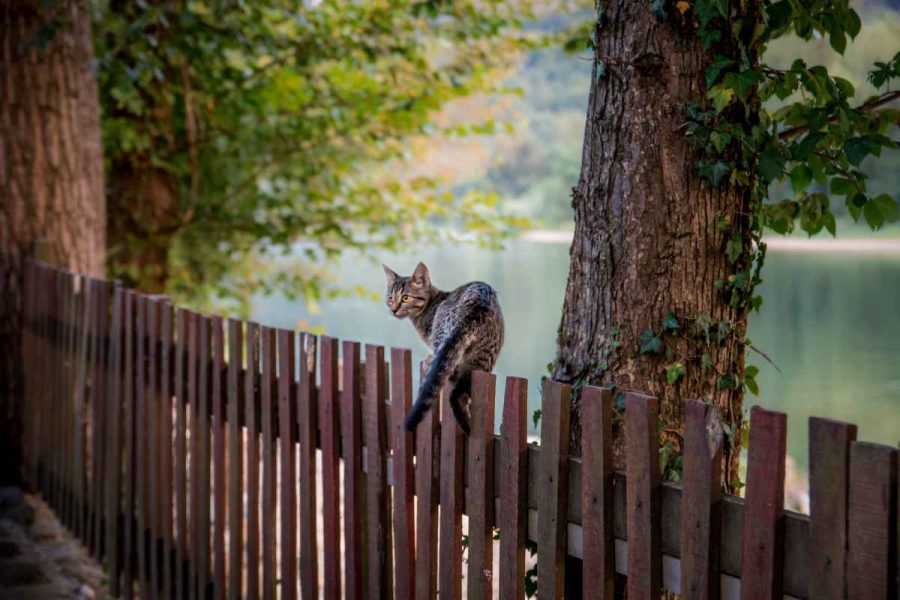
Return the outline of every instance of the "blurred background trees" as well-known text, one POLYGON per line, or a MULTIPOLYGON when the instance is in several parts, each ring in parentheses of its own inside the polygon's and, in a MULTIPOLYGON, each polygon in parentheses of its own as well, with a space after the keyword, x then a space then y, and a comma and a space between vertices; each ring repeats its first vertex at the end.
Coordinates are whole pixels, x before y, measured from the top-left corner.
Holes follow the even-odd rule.
MULTIPOLYGON (((108 169, 110 274, 146 291, 167 292, 199 303, 213 296, 246 299, 249 293, 274 287, 314 299, 323 294, 320 260, 349 248, 392 249, 404 240, 418 240, 438 234, 432 224, 439 221, 472 234, 494 236, 517 222, 497 216, 494 196, 478 191, 455 195, 439 179, 420 171, 409 144, 413 137, 444 133, 433 118, 448 102, 475 94, 493 95, 505 85, 499 71, 541 38, 520 27, 533 14, 529 2, 419 1, 369 2, 154 2, 112 1, 96 6, 97 66, 104 120, 104 144, 108 169), (274 259, 306 241, 306 258, 288 263, 274 259)), ((477 112, 447 127, 451 134, 494 130, 477 112)))

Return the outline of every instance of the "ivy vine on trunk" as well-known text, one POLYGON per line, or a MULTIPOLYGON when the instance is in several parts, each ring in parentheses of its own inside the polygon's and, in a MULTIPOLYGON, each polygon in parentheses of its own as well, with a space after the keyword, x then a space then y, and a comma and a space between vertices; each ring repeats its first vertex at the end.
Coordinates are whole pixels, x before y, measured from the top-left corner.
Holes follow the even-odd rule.
MULTIPOLYGON (((850 82, 800 60, 785 68, 765 63, 766 45, 784 35, 825 36, 839 54, 860 30, 860 19, 846 0, 729 2, 722 0, 628 2, 599 2, 590 40, 594 61, 580 178, 573 192, 575 231, 553 378, 573 383, 576 391, 586 384, 614 386, 620 394, 632 390, 656 395, 660 400, 662 465, 670 477, 678 478, 682 403, 687 398, 704 398, 719 406, 727 433, 728 491, 738 490, 737 472, 744 392, 758 393, 757 367, 744 364, 748 350, 755 350, 747 336, 748 317, 763 304, 756 292, 766 252, 763 230, 789 234, 797 225, 811 235, 837 229, 830 202, 842 196, 853 219, 863 218, 874 229, 898 218, 896 197, 867 195, 863 159, 898 147, 890 137, 897 123, 896 91, 859 101, 850 82), (778 181, 790 182, 791 197, 774 197, 778 181)), ((875 65, 869 81, 878 89, 900 75, 900 53, 875 65)), ((578 448, 578 397, 574 393, 573 444, 578 448)))

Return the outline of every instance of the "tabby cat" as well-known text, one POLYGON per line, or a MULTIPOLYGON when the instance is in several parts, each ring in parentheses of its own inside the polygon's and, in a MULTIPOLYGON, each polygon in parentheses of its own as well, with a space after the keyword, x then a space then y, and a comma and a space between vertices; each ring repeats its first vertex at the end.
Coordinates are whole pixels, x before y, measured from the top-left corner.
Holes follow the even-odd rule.
POLYGON ((471 371, 478 370, 489 372, 493 369, 502 346, 504 333, 504 322, 496 291, 488 284, 481 282, 466 283, 452 291, 442 291, 432 285, 428 268, 419 262, 411 276, 403 277, 383 265, 387 280, 386 304, 395 318, 409 317, 418 333, 433 353, 425 361, 427 372, 418 391, 417 397, 406 422, 406 430, 413 431, 425 414, 434 404, 445 384, 449 382, 453 386, 449 400, 455 417, 462 430, 468 435, 470 428, 469 404, 471 385, 471 371))

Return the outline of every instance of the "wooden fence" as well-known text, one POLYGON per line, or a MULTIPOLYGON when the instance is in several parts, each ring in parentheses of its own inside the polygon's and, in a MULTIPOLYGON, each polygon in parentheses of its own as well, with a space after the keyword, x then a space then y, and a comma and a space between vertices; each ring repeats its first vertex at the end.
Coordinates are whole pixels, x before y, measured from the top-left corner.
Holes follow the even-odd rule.
POLYGON ((446 406, 428 413, 413 436, 401 425, 413 399, 411 351, 335 340, 198 314, 100 280, 32 262, 26 273, 27 323, 24 345, 27 473, 67 527, 107 566, 112 595, 175 598, 327 598, 460 598, 464 583, 469 598, 491 597, 496 582, 500 598, 523 598, 528 539, 538 544, 538 597, 562 597, 567 555, 582 560, 585 598, 613 598, 614 579, 627 573, 628 599, 656 598, 663 587, 689 598, 897 598, 898 454, 896 448, 856 441, 856 426, 820 418, 810 418, 810 517, 783 510, 786 415, 756 407, 752 410, 745 499, 721 494, 722 435, 717 434, 711 407, 699 402, 686 402, 682 483, 660 481, 656 399, 634 393, 626 396, 627 472, 613 472, 610 451, 612 400, 607 389, 583 389, 583 457, 569 457, 569 386, 547 381, 543 388, 540 447, 526 441, 527 381, 507 378, 499 436, 494 435, 495 376, 474 374, 471 436, 462 435, 446 406), (463 561, 463 515, 468 519, 467 556, 463 561))

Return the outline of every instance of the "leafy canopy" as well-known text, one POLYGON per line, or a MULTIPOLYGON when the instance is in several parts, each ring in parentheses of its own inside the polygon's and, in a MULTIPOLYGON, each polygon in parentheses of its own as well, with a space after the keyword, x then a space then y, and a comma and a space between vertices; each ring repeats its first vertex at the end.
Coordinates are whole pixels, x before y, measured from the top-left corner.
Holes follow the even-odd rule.
MULTIPOLYGON (((245 299, 251 292, 278 289, 314 299, 326 292, 325 272, 316 264, 349 248, 365 250, 391 249, 406 241, 442 235, 444 223, 491 239, 520 223, 512 218, 497 218, 494 196, 481 193, 450 194, 437 179, 417 171, 407 143, 412 137, 439 133, 432 116, 449 102, 475 93, 499 92, 493 73, 520 50, 535 44, 536 37, 523 32, 520 20, 532 14, 528 1, 408 0, 215 2, 207 0, 155 4, 141 0, 96 5, 95 30, 106 156, 110 164, 163 171, 177 195, 177 218, 151 235, 126 236, 126 245, 159 244, 168 249, 169 292, 199 301, 211 293, 245 299), (307 253, 307 261, 280 259, 300 246, 307 253)), ((112 270, 127 281, 139 280, 141 266, 116 262, 113 248, 112 270)), ((133 221, 148 218, 135 212, 133 221)))

